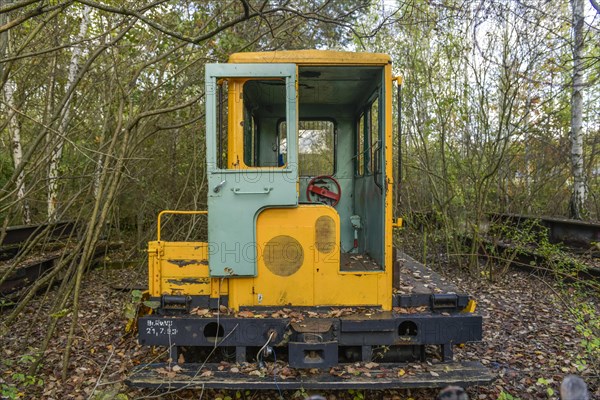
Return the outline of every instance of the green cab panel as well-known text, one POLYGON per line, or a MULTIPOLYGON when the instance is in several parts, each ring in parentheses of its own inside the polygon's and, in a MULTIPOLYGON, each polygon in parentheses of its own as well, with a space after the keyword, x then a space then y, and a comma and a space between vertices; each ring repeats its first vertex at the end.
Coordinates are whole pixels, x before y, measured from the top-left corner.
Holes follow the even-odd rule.
POLYGON ((262 209, 270 207, 294 207, 298 205, 297 183, 298 179, 297 158, 297 115, 296 64, 206 64, 206 129, 208 189, 208 252, 210 277, 240 277, 257 276, 256 218, 262 209), (286 95, 281 104, 287 124, 288 151, 286 165, 281 167, 254 167, 237 169, 233 168, 219 167, 217 156, 218 141, 217 132, 217 91, 219 78, 251 78, 284 79, 286 95))

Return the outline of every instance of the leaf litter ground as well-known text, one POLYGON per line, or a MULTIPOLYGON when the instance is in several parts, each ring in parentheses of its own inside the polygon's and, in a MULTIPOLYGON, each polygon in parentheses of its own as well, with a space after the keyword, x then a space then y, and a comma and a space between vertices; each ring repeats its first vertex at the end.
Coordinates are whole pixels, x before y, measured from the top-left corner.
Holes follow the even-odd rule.
MULTIPOLYGON (((136 365, 149 362, 166 361, 165 351, 139 346, 135 337, 124 332, 126 321, 124 310, 131 299, 131 293, 122 287, 143 287, 146 283, 146 267, 118 269, 94 269, 87 274, 82 293, 79 323, 74 342, 68 377, 64 382, 61 378, 62 357, 70 322, 69 312, 58 314, 58 331, 45 354, 42 366, 33 380, 28 375, 29 357, 41 346, 48 323, 47 316, 53 300, 54 290, 37 297, 0 341, 1 357, 0 388, 15 387, 17 395, 25 398, 66 399, 156 398, 255 399, 280 398, 280 393, 273 391, 254 392, 184 391, 168 393, 128 388, 122 382, 136 365)), ((491 386, 468 388, 472 399, 496 399, 503 393, 523 399, 541 399, 556 398, 561 380, 566 373, 579 373, 585 378, 593 395, 600 399, 598 368, 591 359, 587 369, 580 371, 577 366, 586 355, 581 345, 582 337, 576 328, 577 322, 566 306, 570 300, 559 293, 569 293, 568 289, 561 288, 550 278, 545 279, 528 272, 512 270, 494 283, 454 269, 440 272, 478 300, 478 310, 484 317, 484 338, 482 342, 455 349, 456 360, 480 360, 499 377, 491 386)), ((433 399, 436 390, 388 391, 361 392, 342 391, 323 393, 327 399, 433 399)), ((369 365, 350 366, 352 373, 369 373, 369 365)), ((226 366, 253 374, 261 373, 256 367, 226 366)), ((284 392, 282 398, 303 398, 307 392, 284 392)), ((588 296, 589 303, 598 316, 598 296, 588 296)), ((0 321, 6 317, 8 309, 0 315, 0 321)))

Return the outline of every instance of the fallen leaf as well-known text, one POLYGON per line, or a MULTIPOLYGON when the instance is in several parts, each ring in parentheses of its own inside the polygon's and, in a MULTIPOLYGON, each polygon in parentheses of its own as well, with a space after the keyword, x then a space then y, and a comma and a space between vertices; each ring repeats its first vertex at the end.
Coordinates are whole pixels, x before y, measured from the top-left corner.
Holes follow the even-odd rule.
POLYGON ((254 313, 250 311, 240 311, 237 315, 238 317, 245 318, 250 318, 254 317, 254 313))

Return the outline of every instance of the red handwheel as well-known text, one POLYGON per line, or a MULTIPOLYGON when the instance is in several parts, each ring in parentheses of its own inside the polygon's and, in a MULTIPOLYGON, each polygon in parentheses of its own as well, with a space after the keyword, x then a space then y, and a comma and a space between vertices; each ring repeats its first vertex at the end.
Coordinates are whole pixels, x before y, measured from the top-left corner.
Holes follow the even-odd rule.
POLYGON ((319 202, 324 203, 333 207, 338 204, 341 196, 341 188, 337 180, 331 176, 325 175, 312 178, 309 182, 306 191, 307 200, 310 202, 319 202))

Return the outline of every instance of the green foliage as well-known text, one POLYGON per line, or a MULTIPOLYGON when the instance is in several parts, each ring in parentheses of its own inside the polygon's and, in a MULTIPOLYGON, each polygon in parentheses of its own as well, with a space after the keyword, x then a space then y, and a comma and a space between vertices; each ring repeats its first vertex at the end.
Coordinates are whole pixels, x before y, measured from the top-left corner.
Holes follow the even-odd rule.
POLYGON ((501 220, 491 224, 488 234, 492 241, 486 248, 488 256, 488 269, 485 274, 488 279, 493 280, 496 272, 500 275, 503 275, 518 256, 528 254, 537 247, 544 248, 546 253, 553 246, 549 243, 547 234, 548 230, 537 221, 532 219, 520 221, 517 226, 511 224, 501 220), (500 270, 496 271, 494 269, 497 264, 504 266, 500 270))
POLYGON ((540 377, 535 384, 544 388, 547 395, 550 399, 554 394, 554 389, 550 386, 553 382, 554 383, 551 379, 549 380, 542 377, 540 377))
POLYGON ((499 395, 497 400, 520 400, 520 398, 518 397, 516 397, 507 392, 503 391, 499 394, 499 395))
POLYGON ((362 391, 351 389, 349 389, 348 392, 352 397, 352 400, 364 400, 365 398, 364 392, 362 391))
MULTIPOLYGON (((355 39, 358 47, 392 54, 395 73, 404 75, 402 116, 403 124, 403 212, 430 212, 443 214, 446 253, 453 255, 460 264, 464 261, 460 254, 475 253, 479 245, 479 227, 488 211, 558 215, 567 213, 570 194, 569 168, 570 91, 562 89, 570 83, 572 53, 564 44, 569 42, 570 10, 567 3, 556 8, 552 16, 542 16, 533 8, 516 3, 488 2, 495 9, 481 14, 472 6, 449 8, 425 1, 402 3, 395 15, 403 23, 386 25, 377 35, 355 39), (465 252, 459 238, 466 234, 475 237, 473 246, 465 252), (538 22, 537 26, 515 19, 514 15, 527 15, 538 22)), ((370 10, 364 32, 377 25, 391 11, 376 1, 370 10)), ((584 148, 585 158, 593 163, 599 152, 593 140, 584 148)), ((590 189, 589 207, 600 211, 599 197, 590 189)), ((599 188, 600 175, 589 176, 589 183, 599 188)), ((598 52, 598 47, 588 42, 591 53, 598 52)), ((593 76, 598 72, 589 67, 585 73, 593 76)), ((475 266, 478 260, 470 256, 469 265, 475 266)), ((590 137, 596 137, 598 132, 591 132, 590 137)))
POLYGON ((4 187, 8 181, 14 170, 11 158, 8 153, 0 152, 0 187, 4 187))
POLYGON ((123 314, 127 320, 125 331, 127 332, 131 332, 135 331, 138 317, 142 313, 147 314, 156 309, 160 306, 160 302, 158 301, 147 300, 147 294, 139 290, 133 290, 131 293, 131 298, 124 306, 123 314))
POLYGON ((23 393, 20 393, 15 385, 2 383, 0 385, 0 395, 4 400, 4 398, 9 399, 19 399, 17 398, 23 397, 23 393))
MULTIPOLYGON (((14 170, 13 166, 12 161, 9 154, 2 151, 0 151, 0 188, 3 188, 8 182, 14 170)), ((4 219, 6 215, 6 211, 0 209, 0 218, 4 219)))
MULTIPOLYGON (((44 380, 36 375, 31 375, 27 373, 17 372, 11 372, 9 381, 0 380, 0 398, 5 399, 16 399, 25 397, 25 392, 33 387, 40 388, 44 386, 44 380)), ((22 355, 17 362, 19 368, 26 369, 35 359, 32 355, 22 355)), ((7 368, 16 367, 12 360, 6 359, 1 362, 7 368)))
POLYGON ((99 391, 94 392, 94 396, 92 398, 95 400, 128 400, 129 396, 123 393, 119 393, 121 388, 119 387, 115 387, 99 391))
POLYGON ((292 398, 297 399, 305 399, 309 397, 309 395, 307 391, 303 388, 300 388, 293 393, 292 398))
POLYGON ((576 323, 575 328, 582 338, 579 343, 582 353, 576 356, 576 366, 579 371, 583 371, 590 368, 593 372, 598 373, 598 365, 600 365, 600 316, 596 310, 586 297, 585 292, 582 292, 572 303, 570 310, 575 317, 576 323))
POLYGON ((50 315, 53 318, 62 318, 66 316, 70 313, 71 310, 67 308, 64 308, 50 315))
POLYGON ((6 299, 2 298, 4 299, 0 299, 0 311, 5 307, 11 307, 15 305, 15 302, 14 302, 10 300, 6 299))
POLYGON ((143 292, 139 290, 133 290, 131 293, 131 297, 130 301, 125 304, 124 315, 129 320, 136 318, 138 309, 142 299, 143 292))
POLYGON ((487 275, 491 280, 493 267, 503 261, 504 267, 497 271, 501 274, 507 271, 509 266, 520 256, 534 257, 530 263, 530 267, 545 270, 562 280, 566 278, 577 278, 578 274, 587 268, 586 264, 574 257, 559 243, 550 242, 549 229, 535 219, 525 219, 520 221, 515 225, 501 221, 491 224, 487 234, 491 239, 492 243, 485 247, 490 260, 487 275))
MULTIPOLYGON (((594 303, 589 301, 590 297, 598 296, 598 287, 587 281, 578 279, 580 273, 588 267, 581 260, 574 258, 558 244, 550 243, 548 229, 535 220, 525 220, 516 227, 505 224, 496 225, 492 232, 508 240, 511 246, 509 251, 505 251, 501 256, 508 261, 512 261, 519 254, 532 252, 538 256, 540 260, 544 260, 544 264, 539 266, 532 262, 531 267, 542 268, 555 275, 558 281, 562 286, 562 294, 565 299, 570 299, 565 303, 569 306, 569 311, 574 318, 576 331, 581 337, 579 344, 581 352, 575 355, 577 369, 581 372, 588 369, 596 370, 600 360, 600 316, 594 303)), ((554 391, 548 386, 549 382, 541 378, 536 382, 540 385, 546 385, 548 396, 552 396, 554 391)))

